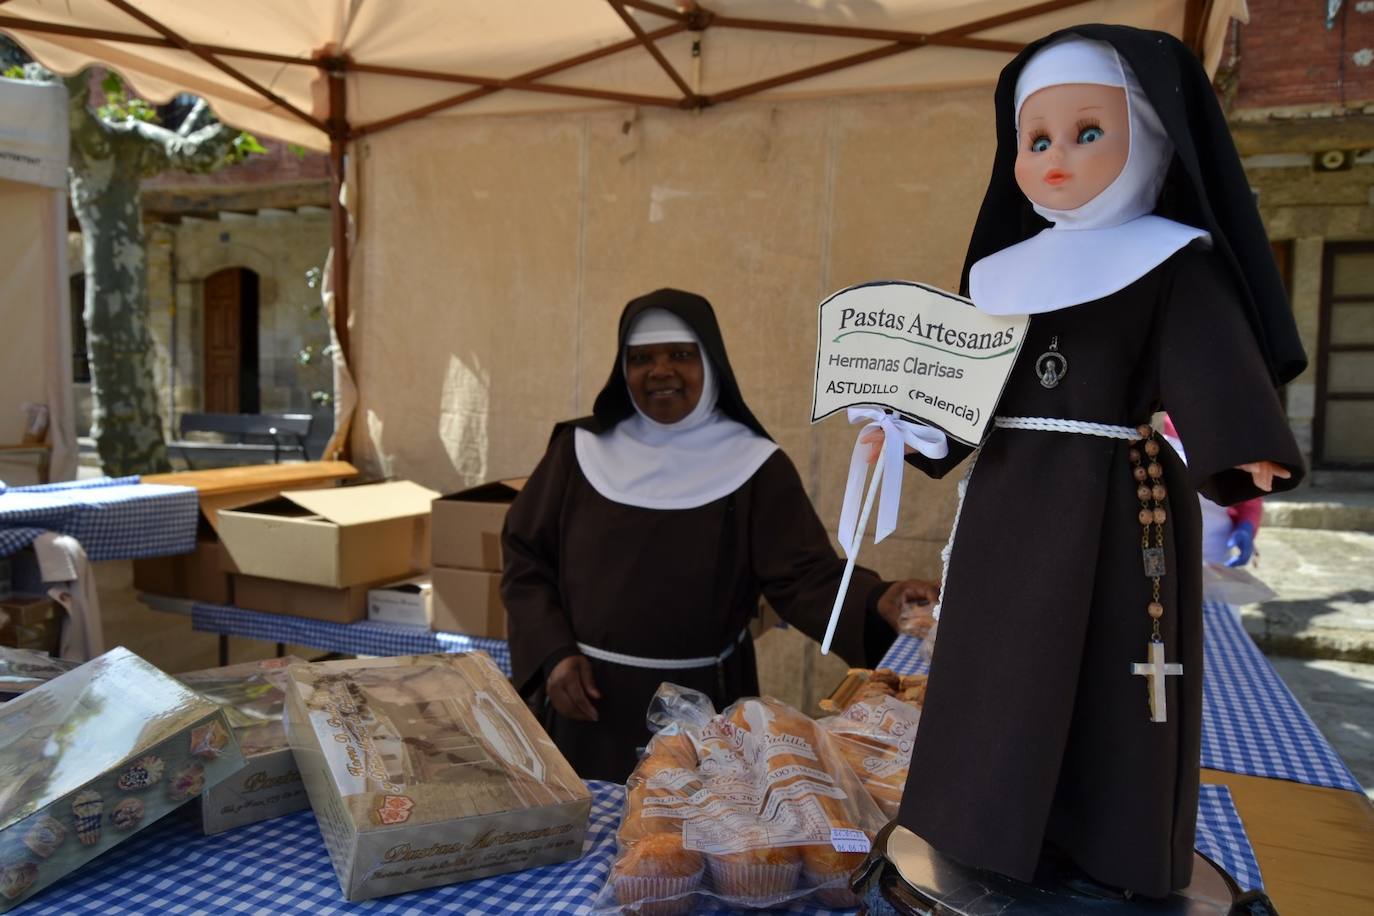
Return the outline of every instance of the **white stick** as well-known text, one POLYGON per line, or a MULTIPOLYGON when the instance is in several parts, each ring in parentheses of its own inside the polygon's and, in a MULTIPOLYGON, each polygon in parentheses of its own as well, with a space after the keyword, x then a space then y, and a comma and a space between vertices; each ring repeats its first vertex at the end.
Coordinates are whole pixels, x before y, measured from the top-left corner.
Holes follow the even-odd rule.
POLYGON ((868 489, 855 532, 854 540, 848 552, 848 559, 838 591, 821 648, 821 655, 828 654, 838 622, 841 610, 850 584, 858 553, 879 486, 884 464, 881 452, 868 484, 868 489))

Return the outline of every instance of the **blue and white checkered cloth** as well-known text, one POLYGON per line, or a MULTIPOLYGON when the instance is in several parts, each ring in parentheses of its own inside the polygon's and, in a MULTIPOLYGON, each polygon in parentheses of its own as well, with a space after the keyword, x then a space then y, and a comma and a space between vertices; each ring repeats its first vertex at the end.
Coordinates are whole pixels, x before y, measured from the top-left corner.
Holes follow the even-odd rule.
POLYGON ((80 542, 90 561, 130 559, 186 553, 194 549, 199 507, 197 491, 189 487, 143 484, 135 477, 75 481, 10 489, 0 492, 0 556, 7 556, 23 549, 44 532, 51 531, 72 536, 80 542))
POLYGON ((1204 602, 1204 619, 1206 628, 1203 715, 1202 767, 1244 774, 1289 780, 1312 785, 1363 792, 1359 783, 1246 632, 1235 610, 1219 602, 1204 602))
MULTIPOLYGON (((1305 784, 1364 792, 1356 779, 1247 634, 1233 608, 1218 602, 1204 602, 1204 662, 1201 766, 1208 768, 1247 775, 1284 779, 1305 784)), ((928 667, 920 653, 920 640, 900 635, 881 663, 903 674, 925 673, 928 667)))
POLYGON ((1243 890, 1263 890, 1261 874, 1251 845, 1227 786, 1216 784, 1201 784, 1195 842, 1196 849, 1221 866, 1243 890))
MULTIPOLYGON (((609 873, 624 796, 623 786, 591 781, 592 807, 582 857, 575 861, 470 882, 356 903, 345 902, 312 811, 302 811, 209 837, 202 836, 182 809, 47 889, 12 911, 17 916, 97 916, 156 913, 199 914, 243 913, 304 914, 311 916, 357 913, 379 916, 415 916, 437 912, 494 914, 590 914, 609 873)), ((1243 887, 1260 887, 1258 866, 1225 786, 1205 786, 1199 805, 1198 847, 1234 876, 1243 887)), ((800 903, 785 912, 814 916, 842 912, 800 903)))
POLYGON ((485 651, 507 676, 511 675, 510 651, 507 641, 446 632, 437 632, 418 626, 367 620, 346 624, 248 610, 235 607, 196 603, 192 608, 193 630, 311 647, 325 651, 358 655, 386 656, 485 651))

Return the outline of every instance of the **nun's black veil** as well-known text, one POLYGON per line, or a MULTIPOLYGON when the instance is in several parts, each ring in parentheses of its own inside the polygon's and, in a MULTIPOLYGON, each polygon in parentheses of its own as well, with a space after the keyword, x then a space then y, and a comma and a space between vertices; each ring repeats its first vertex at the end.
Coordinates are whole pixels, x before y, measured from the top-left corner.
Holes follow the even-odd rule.
POLYGON ((996 90, 997 149, 991 180, 975 226, 961 278, 961 290, 967 296, 969 271, 978 260, 1031 237, 1050 224, 1035 213, 1013 176, 1017 145, 1014 104, 1016 83, 1024 66, 1039 48, 1070 34, 1110 43, 1131 67, 1175 146, 1175 157, 1161 197, 1160 215, 1211 232, 1214 248, 1234 274, 1247 317, 1275 384, 1284 384, 1306 369, 1307 361, 1278 270, 1228 127, 1204 68, 1187 46, 1166 33, 1119 26, 1094 24, 1070 27, 1031 43, 1002 71, 996 90))

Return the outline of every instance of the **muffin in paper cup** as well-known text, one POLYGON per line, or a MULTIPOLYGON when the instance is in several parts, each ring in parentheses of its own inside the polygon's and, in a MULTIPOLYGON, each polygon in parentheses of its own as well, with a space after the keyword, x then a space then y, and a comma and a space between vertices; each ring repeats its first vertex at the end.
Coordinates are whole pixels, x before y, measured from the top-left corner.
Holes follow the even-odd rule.
POLYGON ((711 855, 707 859, 714 886, 718 894, 742 905, 765 907, 781 902, 794 895, 802 867, 801 855, 795 847, 767 847, 743 852, 711 855))
POLYGON ((648 916, 681 916, 691 912, 696 890, 700 887, 706 866, 700 854, 683 849, 680 835, 660 833, 646 836, 633 843, 613 867, 610 883, 617 902, 625 912, 648 916))

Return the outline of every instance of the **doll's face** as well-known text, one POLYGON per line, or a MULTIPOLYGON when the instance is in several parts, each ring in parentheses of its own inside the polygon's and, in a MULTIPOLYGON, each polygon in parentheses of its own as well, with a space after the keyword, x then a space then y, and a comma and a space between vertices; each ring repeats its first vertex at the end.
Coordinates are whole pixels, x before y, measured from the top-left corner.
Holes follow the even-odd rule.
POLYGON ((1125 89, 1092 84, 1061 84, 1038 90, 1024 101, 1020 112, 1015 176, 1020 189, 1032 202, 1054 210, 1072 210, 1089 202, 1116 180, 1126 163, 1130 143, 1128 110, 1125 89))

